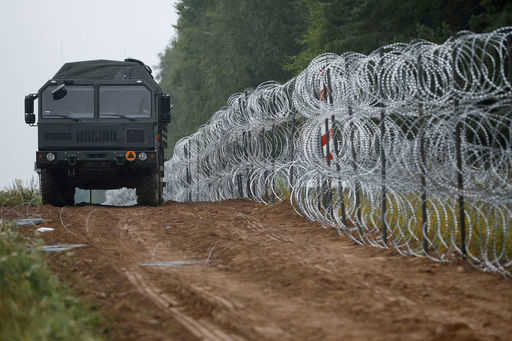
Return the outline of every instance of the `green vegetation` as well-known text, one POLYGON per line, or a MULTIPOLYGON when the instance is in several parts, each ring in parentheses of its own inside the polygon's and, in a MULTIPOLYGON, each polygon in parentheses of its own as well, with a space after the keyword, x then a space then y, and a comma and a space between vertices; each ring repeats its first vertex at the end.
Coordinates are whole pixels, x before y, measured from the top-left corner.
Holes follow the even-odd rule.
POLYGON ((407 42, 416 39, 426 39, 436 42, 441 42, 460 30, 471 30, 477 32, 488 32, 500 27, 512 24, 512 3, 502 0, 456 0, 452 1, 432 0, 405 1, 391 0, 226 0, 179 0, 175 6, 179 15, 175 38, 161 55, 159 80, 163 88, 172 95, 174 103, 173 120, 169 128, 169 143, 171 150, 177 140, 194 132, 225 104, 230 95, 269 80, 284 82, 303 70, 314 57, 325 52, 343 53, 349 51, 368 53, 387 44, 400 41, 407 42))
MULTIPOLYGON (((423 222, 422 201, 420 196, 410 193, 400 194, 395 192, 386 194, 387 202, 386 218, 388 230, 388 245, 393 241, 404 248, 408 247, 418 252, 423 248, 424 239, 423 228, 425 228, 426 244, 429 253, 434 256, 454 252, 454 245, 461 249, 461 240, 459 208, 456 198, 427 198, 426 209, 428 219, 424 227, 423 222)), ((509 213, 512 209, 509 205, 493 206, 481 201, 470 201, 466 198, 465 211, 466 239, 467 252, 481 258, 480 255, 487 254, 490 260, 500 256, 506 259, 512 259, 512 232, 509 227, 512 223, 509 213)), ((376 201, 368 196, 360 195, 360 210, 364 228, 369 232, 372 238, 380 239, 383 226, 380 198, 376 201)), ((357 214, 357 207, 349 194, 345 191, 344 198, 349 226, 354 226, 357 214)), ((341 209, 336 212, 341 217, 341 209)), ((338 195, 334 190, 333 197, 338 195)))
POLYGON ((327 52, 342 53, 352 51, 366 54, 384 45, 396 42, 407 42, 417 39, 424 39, 439 43, 444 41, 457 32, 463 30, 471 30, 475 32, 488 32, 500 27, 512 24, 512 4, 502 0, 456 0, 452 1, 434 0, 401 1, 393 0, 345 0, 341 1, 303 0, 309 12, 307 32, 302 41, 304 49, 293 60, 287 67, 297 73, 304 69, 312 58, 321 53, 327 52))
POLYGON ((171 148, 178 139, 192 133, 224 105, 231 94, 256 86, 265 81, 273 80, 283 82, 291 78, 293 74, 282 67, 293 56, 300 52, 300 43, 297 39, 304 34, 306 29, 304 18, 305 12, 301 1, 293 0, 258 0, 180 0, 176 5, 179 18, 176 28, 177 36, 161 56, 160 73, 160 83, 164 90, 171 94, 174 103, 173 120, 169 127, 169 143, 171 148))
POLYGON ((24 204, 37 205, 41 204, 41 199, 39 189, 37 182, 33 178, 28 185, 25 186, 20 179, 16 179, 8 188, 0 190, 0 206, 15 206, 24 204))
POLYGON ((45 264, 42 255, 36 250, 37 242, 24 240, 13 228, 2 223, 0 229, 0 340, 101 340, 94 336, 93 330, 99 325, 99 319, 96 314, 86 310, 78 299, 72 296, 68 289, 64 288, 50 272, 45 264))

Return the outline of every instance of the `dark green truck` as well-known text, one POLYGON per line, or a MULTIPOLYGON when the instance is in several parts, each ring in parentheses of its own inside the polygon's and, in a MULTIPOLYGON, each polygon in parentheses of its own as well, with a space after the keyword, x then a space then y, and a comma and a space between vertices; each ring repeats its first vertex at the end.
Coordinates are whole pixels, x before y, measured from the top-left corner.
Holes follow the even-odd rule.
POLYGON ((35 125, 34 102, 38 98, 38 148, 35 166, 40 175, 40 187, 43 203, 61 206, 73 204, 75 188, 90 189, 102 189, 135 188, 140 205, 157 205, 162 202, 164 163, 164 149, 167 145, 167 127, 171 118, 170 97, 162 92, 161 88, 153 78, 149 67, 133 58, 123 61, 97 60, 68 63, 64 64, 54 77, 43 85, 37 94, 30 94, 25 97, 25 122, 30 125, 35 125))

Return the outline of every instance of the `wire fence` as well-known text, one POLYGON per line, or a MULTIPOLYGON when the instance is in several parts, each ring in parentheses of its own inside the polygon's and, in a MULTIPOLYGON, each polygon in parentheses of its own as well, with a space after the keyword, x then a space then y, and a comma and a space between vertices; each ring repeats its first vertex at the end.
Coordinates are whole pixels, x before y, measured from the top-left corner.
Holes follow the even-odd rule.
POLYGON ((367 55, 351 52, 340 55, 324 54, 316 57, 301 74, 284 84, 266 82, 251 90, 232 95, 226 105, 195 133, 180 140, 175 146, 173 157, 166 164, 166 199, 178 201, 215 201, 236 198, 247 198, 266 203, 287 199, 298 213, 312 220, 333 227, 359 244, 395 249, 401 254, 427 257, 436 261, 446 262, 461 259, 484 270, 510 276, 512 265, 512 101, 512 26, 484 34, 461 32, 441 45, 425 41, 387 45, 367 55))

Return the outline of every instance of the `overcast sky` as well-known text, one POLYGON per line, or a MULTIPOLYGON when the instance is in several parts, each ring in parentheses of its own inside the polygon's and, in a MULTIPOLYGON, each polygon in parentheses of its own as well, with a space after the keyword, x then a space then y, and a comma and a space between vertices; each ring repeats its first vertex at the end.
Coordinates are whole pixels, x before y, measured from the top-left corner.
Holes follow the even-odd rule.
POLYGON ((122 60, 127 57, 138 58, 154 68, 159 62, 158 53, 163 52, 174 34, 172 25, 176 24, 177 18, 172 0, 43 0, 0 0, 0 68, 1 72, 0 91, 1 104, 0 111, 0 189, 7 187, 17 178, 27 181, 32 177, 37 178, 34 170, 35 152, 37 148, 37 128, 30 127, 24 123, 24 96, 29 93, 36 92, 65 62, 94 59, 105 59, 122 60))

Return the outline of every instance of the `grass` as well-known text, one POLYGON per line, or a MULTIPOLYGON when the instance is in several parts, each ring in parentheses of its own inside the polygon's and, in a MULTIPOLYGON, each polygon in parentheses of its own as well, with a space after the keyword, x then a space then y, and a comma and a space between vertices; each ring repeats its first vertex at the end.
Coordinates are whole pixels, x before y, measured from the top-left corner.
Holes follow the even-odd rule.
MULTIPOLYGON (((433 257, 449 260, 461 255, 462 246, 460 210, 457 196, 433 196, 427 194, 426 207, 427 219, 424 225, 423 204, 420 193, 410 193, 388 192, 386 196, 386 205, 387 245, 392 246, 406 253, 410 252, 423 254, 424 250, 433 257)), ((512 262, 512 206, 508 204, 491 204, 481 201, 465 198, 464 210, 465 214, 466 236, 465 240, 468 257, 474 262, 488 261, 502 270, 511 271, 510 264, 505 264, 512 262)), ((381 198, 378 194, 360 191, 357 201, 355 189, 345 188, 344 197, 347 233, 355 233, 354 237, 383 244, 383 228, 381 198), (357 231, 361 231, 364 237, 360 237, 357 231), (358 224, 358 215, 361 219, 358 224)), ((323 213, 328 216, 335 215, 337 221, 342 221, 339 193, 336 189, 332 189, 330 195, 326 190, 320 199, 323 213), (335 201, 333 210, 323 209, 330 206, 329 198, 335 201)), ((285 193, 284 184, 278 183, 280 192, 285 193)), ((310 200, 315 201, 319 199, 311 197, 310 200)))
POLYGON ((274 189, 281 200, 288 200, 290 196, 291 192, 290 188, 282 177, 278 177, 277 180, 274 185, 274 189))
MULTIPOLYGON (((387 202, 386 219, 388 230, 388 240, 394 240, 396 245, 407 245, 412 249, 418 251, 423 249, 425 238, 428 251, 433 255, 448 254, 454 252, 456 247, 461 249, 461 223, 457 199, 452 197, 427 197, 426 210, 428 219, 424 227, 423 222, 422 201, 420 196, 409 193, 387 193, 387 202)), ((490 261, 496 261, 502 264, 512 259, 512 220, 509 214, 512 208, 506 205, 497 206, 478 201, 471 201, 466 198, 465 202, 466 248, 468 253, 478 258, 485 254, 490 261)), ((381 232, 383 226, 380 199, 376 202, 362 194, 361 199, 361 215, 367 230, 381 232)), ((349 207, 355 205, 347 195, 345 202, 349 207)))
POLYGON ((86 307, 65 288, 49 270, 40 251, 37 251, 38 242, 22 238, 13 227, 0 222, 0 340, 73 340, 77 341, 102 340, 94 335, 94 329, 99 330, 100 320, 99 316, 86 307))
POLYGON ((8 187, 0 190, 0 206, 14 206, 26 204, 35 205, 41 204, 41 198, 37 181, 33 178, 26 186, 20 179, 17 179, 8 187))

